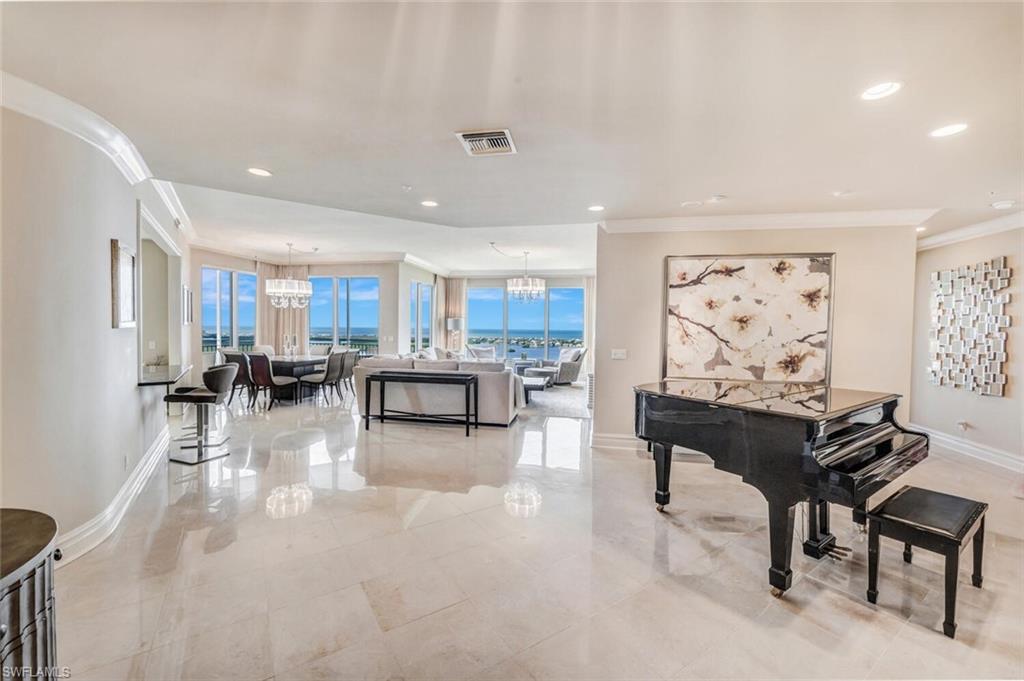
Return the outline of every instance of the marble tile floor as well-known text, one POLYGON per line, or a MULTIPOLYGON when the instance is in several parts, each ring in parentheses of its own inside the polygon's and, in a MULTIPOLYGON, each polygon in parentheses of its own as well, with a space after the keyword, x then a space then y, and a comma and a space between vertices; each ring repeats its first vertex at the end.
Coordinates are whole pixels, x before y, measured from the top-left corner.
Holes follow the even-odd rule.
POLYGON ((969 563, 961 569, 957 640, 942 636, 942 564, 938 557, 917 551, 914 565, 905 565, 898 545, 883 539, 879 604, 866 603, 866 537, 854 530, 847 509, 833 509, 834 531, 853 552, 849 559, 813 561, 794 548, 794 586, 779 600, 767 588, 766 504, 755 490, 704 462, 678 462, 673 471, 673 503, 663 515, 653 509, 653 464, 630 451, 589 448, 590 420, 529 415, 508 429, 483 428, 466 439, 457 428, 391 423, 364 431, 350 410, 306 404, 253 413, 220 413, 231 433, 232 456, 196 468, 164 463, 154 474, 113 536, 88 554, 57 569, 58 659, 78 679, 407 679, 1023 678, 1024 663, 1024 502, 1012 496, 1013 475, 937 454, 905 476, 907 481, 985 500, 991 504, 985 550, 985 589, 970 587, 969 563))

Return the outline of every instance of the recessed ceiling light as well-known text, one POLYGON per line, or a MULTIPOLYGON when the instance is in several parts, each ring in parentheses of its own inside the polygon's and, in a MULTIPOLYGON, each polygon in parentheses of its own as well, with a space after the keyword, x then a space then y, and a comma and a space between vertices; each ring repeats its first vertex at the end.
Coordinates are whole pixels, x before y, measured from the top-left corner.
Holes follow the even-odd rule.
POLYGON ((991 204, 991 207, 996 209, 1003 210, 1009 209, 1016 205, 1016 202, 1012 200, 999 200, 991 204))
POLYGON ((883 82, 870 87, 861 94, 862 100, 875 100, 887 97, 901 90, 902 84, 898 82, 883 82))
POLYGON ((919 232, 924 232, 927 228, 924 226, 920 226, 916 227, 916 232, 921 233, 919 232))
POLYGON ((685 201, 680 204, 682 208, 699 207, 703 205, 703 201, 694 201, 685 201))
POLYGON ((958 134, 967 129, 968 125, 965 123, 955 123, 938 128, 930 132, 929 135, 933 137, 946 137, 958 134))
POLYGON ((718 203, 724 201, 727 197, 727 195, 721 194, 715 194, 710 197, 706 200, 710 203, 718 203))
POLYGON ((247 169, 250 174, 261 177, 268 177, 273 176, 271 172, 265 169, 257 167, 251 167, 247 169))
POLYGON ((605 206, 601 205, 592 205, 588 207, 588 210, 592 212, 600 212, 605 210, 605 206))
POLYGON ((436 207, 439 205, 437 201, 431 200, 423 200, 422 202, 421 200, 421 205, 425 207, 436 207))
POLYGON ((835 190, 831 192, 831 196, 838 198, 849 196, 854 193, 850 190, 835 190))
POLYGON ((413 189, 412 185, 404 184, 400 186, 404 193, 405 192, 409 192, 413 189))

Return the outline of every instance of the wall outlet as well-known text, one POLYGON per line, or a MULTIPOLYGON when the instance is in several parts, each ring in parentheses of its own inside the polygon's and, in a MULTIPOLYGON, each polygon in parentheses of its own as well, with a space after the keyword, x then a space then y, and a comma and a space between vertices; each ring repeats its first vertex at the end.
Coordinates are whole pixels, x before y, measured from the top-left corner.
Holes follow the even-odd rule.
POLYGON ((156 342, 152 340, 148 342, 148 349, 153 350, 157 349, 156 348, 156 342))
POLYGON ((611 349, 611 360, 626 360, 628 357, 628 353, 627 349, 611 349))

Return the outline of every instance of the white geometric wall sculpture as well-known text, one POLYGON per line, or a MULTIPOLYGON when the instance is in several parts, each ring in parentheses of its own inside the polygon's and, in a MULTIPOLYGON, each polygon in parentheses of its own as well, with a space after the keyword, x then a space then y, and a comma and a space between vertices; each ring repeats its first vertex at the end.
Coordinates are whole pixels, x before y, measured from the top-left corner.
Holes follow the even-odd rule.
POLYGON ((1007 360, 1007 337, 1011 320, 1005 309, 1010 302, 1010 287, 1012 272, 1007 266, 1005 256, 990 261, 932 273, 931 278, 929 350, 929 377, 931 383, 969 390, 985 395, 1002 396, 1006 382, 1004 367, 1007 360))

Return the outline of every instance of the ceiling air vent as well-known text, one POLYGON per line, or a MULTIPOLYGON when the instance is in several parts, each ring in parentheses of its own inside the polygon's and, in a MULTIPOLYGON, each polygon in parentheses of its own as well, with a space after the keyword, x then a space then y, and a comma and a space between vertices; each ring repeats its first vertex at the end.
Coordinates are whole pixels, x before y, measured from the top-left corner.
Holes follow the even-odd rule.
POLYGON ((455 133, 469 156, 482 156, 516 154, 516 149, 508 129, 499 130, 467 131, 455 133))

